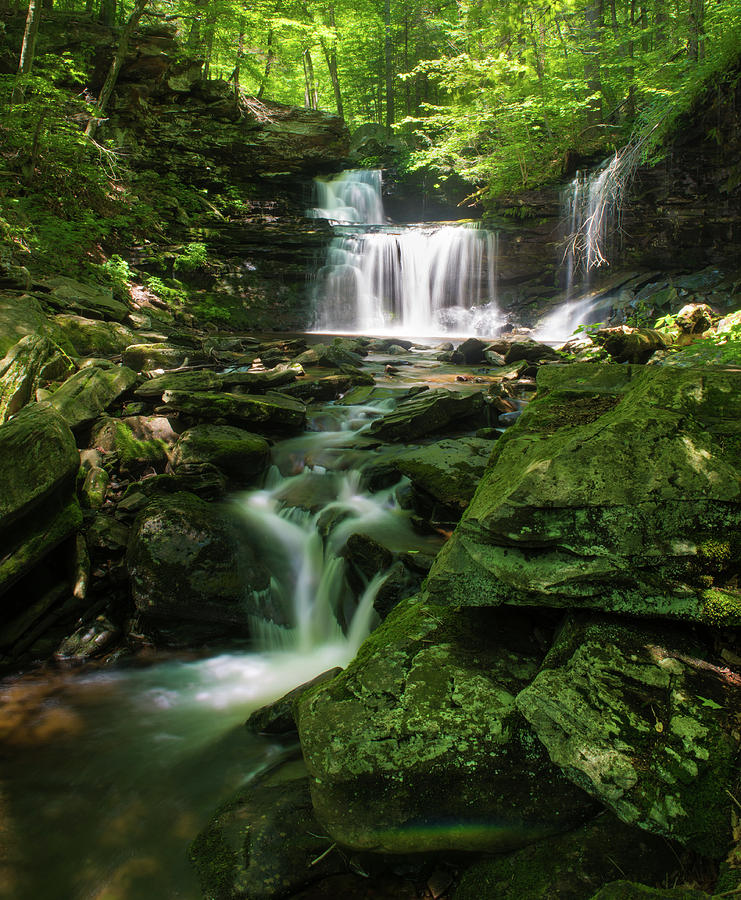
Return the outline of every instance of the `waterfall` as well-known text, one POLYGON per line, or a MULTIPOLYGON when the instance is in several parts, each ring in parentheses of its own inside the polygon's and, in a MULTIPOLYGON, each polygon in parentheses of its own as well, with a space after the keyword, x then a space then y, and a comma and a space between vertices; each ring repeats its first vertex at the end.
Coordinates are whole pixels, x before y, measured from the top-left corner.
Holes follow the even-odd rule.
POLYGON ((385 334, 401 333, 420 337, 450 334, 472 334, 491 335, 497 333, 503 320, 497 304, 498 235, 473 223, 384 227, 380 171, 346 171, 335 179, 315 181, 318 206, 308 212, 311 216, 327 218, 336 228, 323 265, 317 273, 314 281, 315 330, 385 334))

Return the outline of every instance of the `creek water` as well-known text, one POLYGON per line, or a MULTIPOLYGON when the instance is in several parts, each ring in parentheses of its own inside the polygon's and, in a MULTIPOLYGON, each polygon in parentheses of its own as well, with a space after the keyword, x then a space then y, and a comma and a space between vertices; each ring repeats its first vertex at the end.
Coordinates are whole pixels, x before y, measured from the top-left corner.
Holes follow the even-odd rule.
MULTIPOLYGON (((258 551, 274 575, 266 603, 282 610, 282 624, 255 621, 253 646, 149 659, 146 664, 120 664, 77 672, 32 673, 0 681, 0 897, 15 900, 162 900, 202 896, 186 858, 187 845, 216 809, 237 787, 279 759, 285 748, 273 741, 248 733, 243 724, 250 712, 327 669, 347 664, 374 622, 373 597, 384 577, 380 572, 357 597, 348 585, 340 552, 351 532, 378 536, 392 550, 435 553, 442 538, 416 534, 392 487, 372 494, 363 488, 362 468, 375 451, 363 448, 362 429, 394 404, 393 389, 384 398, 364 407, 331 403, 318 407, 310 419, 308 434, 275 444, 272 468, 263 487, 231 498, 252 524, 258 551)), ((430 355, 410 353, 402 386, 420 382, 431 366, 430 355)), ((370 361, 382 384, 384 358, 370 361)))

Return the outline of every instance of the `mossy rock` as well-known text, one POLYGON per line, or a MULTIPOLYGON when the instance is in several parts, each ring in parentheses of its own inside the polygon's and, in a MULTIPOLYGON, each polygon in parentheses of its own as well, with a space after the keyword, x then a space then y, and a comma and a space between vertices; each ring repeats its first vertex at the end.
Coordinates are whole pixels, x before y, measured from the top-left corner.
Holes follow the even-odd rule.
POLYGON ((520 604, 531 606, 588 607, 637 615, 660 615, 729 624, 741 624, 741 594, 736 586, 741 560, 741 373, 712 370, 685 370, 579 363, 568 366, 547 366, 538 371, 539 397, 528 405, 516 425, 494 444, 490 465, 450 541, 443 548, 426 583, 426 592, 434 602, 477 605, 520 604), (703 550, 717 541, 724 545, 723 557, 715 559, 703 550))
POLYGON ((652 883, 659 883, 677 868, 677 851, 669 841, 627 826, 610 814, 603 815, 570 832, 537 842, 514 853, 481 860, 465 871, 453 896, 454 900, 589 900, 597 889, 617 876, 627 877, 652 883))
POLYGON ((514 697, 535 674, 539 664, 529 615, 511 610, 466 610, 457 613, 413 599, 402 602, 364 643, 352 665, 328 684, 306 691, 296 706, 301 745, 311 778, 312 797, 318 821, 339 844, 358 850, 393 853, 451 850, 507 850, 567 829, 587 819, 594 809, 582 791, 566 783, 514 706, 514 697))
POLYGON ((738 759, 741 746, 735 715, 741 700, 741 676, 715 664, 703 645, 672 626, 657 627, 629 625, 615 620, 575 618, 564 626, 539 675, 517 696, 516 705, 546 747, 552 760, 578 785, 609 807, 625 823, 676 840, 706 857, 723 858, 731 843, 739 783, 738 759))
POLYGON ((301 401, 276 392, 269 392, 263 395, 256 396, 222 392, 189 392, 177 390, 167 390, 163 395, 163 406, 158 409, 163 412, 178 412, 192 419, 220 424, 258 428, 269 433, 302 431, 306 422, 306 406, 301 401))
POLYGON ((136 373, 123 366, 103 365, 96 361, 86 366, 66 380, 52 396, 50 402, 61 414, 73 430, 79 430, 90 424, 113 405, 120 398, 135 386, 138 380, 136 373))
POLYGON ((244 485, 252 483, 265 471, 269 461, 269 444, 264 438, 234 426, 200 425, 188 430, 181 435, 172 452, 171 463, 174 471, 207 465, 213 466, 224 474, 233 484, 244 485))
POLYGON ((69 314, 61 314, 54 317, 53 321, 79 356, 107 357, 121 354, 125 348, 136 342, 135 333, 125 325, 115 322, 107 322, 69 314))
POLYGON ((11 348, 4 359, 0 360, 0 424, 16 413, 35 396, 37 390, 55 380, 64 378, 74 370, 74 364, 49 337, 41 335, 27 335, 11 348))
POLYGON ((421 393, 403 401, 391 412, 372 422, 369 431, 372 436, 387 441, 413 441, 425 436, 451 432, 459 432, 475 428, 484 423, 482 419, 484 407, 484 400, 482 392, 468 393, 457 392, 444 389, 436 389, 421 393))

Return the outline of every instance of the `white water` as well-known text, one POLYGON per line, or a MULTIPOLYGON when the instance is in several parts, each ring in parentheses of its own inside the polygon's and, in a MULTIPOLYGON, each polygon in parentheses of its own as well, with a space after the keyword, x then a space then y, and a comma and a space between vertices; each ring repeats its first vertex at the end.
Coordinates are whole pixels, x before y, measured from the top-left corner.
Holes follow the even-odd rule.
POLYGON ((498 235, 474 224, 377 227, 384 220, 380 171, 348 171, 330 181, 316 180, 318 206, 308 214, 326 218, 336 226, 325 262, 316 275, 314 327, 316 331, 373 334, 414 334, 421 337, 443 335, 497 335, 503 319, 497 304, 498 235))

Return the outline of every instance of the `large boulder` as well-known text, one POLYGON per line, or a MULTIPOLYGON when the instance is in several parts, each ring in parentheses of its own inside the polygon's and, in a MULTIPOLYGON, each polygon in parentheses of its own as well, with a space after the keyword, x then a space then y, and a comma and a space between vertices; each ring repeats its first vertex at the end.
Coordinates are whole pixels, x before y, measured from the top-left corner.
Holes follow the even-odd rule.
POLYGON ((62 337, 52 323, 48 320, 38 299, 30 294, 20 294, 9 292, 0 292, 0 356, 4 356, 13 345, 27 335, 43 335, 57 339, 62 337))
POLYGON ((74 532, 81 522, 81 513, 74 495, 75 478, 79 465, 79 456, 72 433, 63 418, 48 403, 33 403, 25 407, 15 416, 0 427, 0 539, 3 549, 0 565, 0 593, 38 562, 63 540, 74 532))
POLYGON ((123 364, 138 372, 148 372, 160 369, 174 369, 186 364, 201 363, 206 361, 205 355, 200 351, 190 347, 159 342, 160 343, 139 343, 128 346, 123 352, 123 364))
POLYGON ((163 395, 163 406, 158 409, 163 412, 177 412, 197 420, 238 426, 255 427, 272 432, 295 432, 303 430, 306 422, 306 407, 302 401, 274 392, 269 392, 263 395, 255 396, 221 392, 189 392, 177 390, 167 390, 163 395))
POLYGON ((123 366, 115 366, 103 360, 95 360, 66 380, 52 396, 50 402, 61 414, 73 430, 79 429, 91 423, 110 407, 137 383, 138 377, 135 372, 123 366))
POLYGON ((127 559, 134 602, 144 627, 166 643, 185 643, 219 637, 248 636, 250 629, 250 619, 257 609, 255 597, 268 588, 270 579, 267 571, 256 558, 238 521, 229 508, 208 503, 189 493, 181 492, 155 499, 137 516, 127 554, 127 559))
POLYGON ((369 431, 371 435, 386 441, 413 441, 425 436, 442 433, 461 431, 477 427, 484 408, 484 398, 481 392, 469 393, 457 392, 445 389, 437 389, 423 392, 403 401, 391 412, 372 422, 369 431))
POLYGON ((80 283, 66 276, 57 275, 43 279, 35 286, 45 292, 45 303, 66 313, 73 312, 90 318, 113 320, 121 323, 129 313, 129 309, 125 304, 114 299, 111 291, 98 285, 80 283))
POLYGON ((166 391, 201 392, 220 391, 224 385, 221 376, 209 370, 196 370, 194 371, 172 372, 147 379, 133 392, 137 398, 145 400, 160 400, 166 391))
POLYGON ((106 357, 120 355, 125 348, 137 341, 135 334, 129 327, 117 322, 106 322, 70 314, 58 314, 53 321, 69 343, 80 357, 106 357))
POLYGON ((716 622, 741 623, 741 605, 737 581, 741 540, 741 446, 738 423, 741 418, 741 373, 735 371, 678 369, 581 363, 545 367, 538 372, 539 399, 529 404, 517 424, 495 444, 489 467, 453 536, 440 553, 425 585, 430 598, 440 603, 480 605, 513 604, 593 608, 639 615, 664 615, 716 622))
POLYGON ((174 471, 205 466, 213 466, 225 474, 232 483, 245 485, 252 482, 263 473, 269 463, 269 444, 264 438, 233 426, 201 425, 188 430, 181 435, 171 454, 171 464, 174 471))
POLYGON ((75 367, 51 339, 43 335, 27 335, 16 344, 0 362, 0 425, 13 415, 34 397, 38 388, 66 375, 75 367))
POLYGON ((297 718, 303 754, 311 777, 312 800, 318 821, 339 844, 355 849, 394 853, 452 850, 507 850, 584 822, 594 810, 584 793, 570 784, 552 763, 515 706, 515 696, 533 677, 541 661, 528 615, 510 610, 470 610, 457 613, 412 599, 401 603, 366 641, 349 667, 329 683, 307 691, 297 703, 297 718))
POLYGON ((739 785, 739 753, 741 746, 736 713, 741 699, 741 675, 717 666, 698 641, 691 641, 671 627, 641 627, 607 619, 577 620, 566 623, 535 680, 517 696, 516 704, 548 751, 551 758, 573 782, 601 801, 626 823, 676 840, 707 857, 724 858, 731 844, 736 813, 735 800, 739 785))

